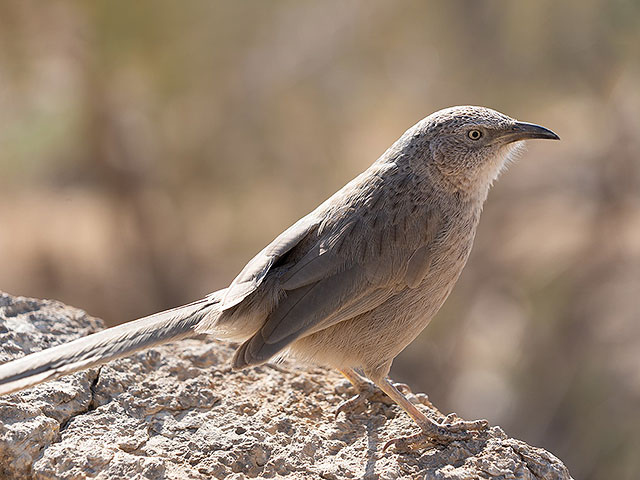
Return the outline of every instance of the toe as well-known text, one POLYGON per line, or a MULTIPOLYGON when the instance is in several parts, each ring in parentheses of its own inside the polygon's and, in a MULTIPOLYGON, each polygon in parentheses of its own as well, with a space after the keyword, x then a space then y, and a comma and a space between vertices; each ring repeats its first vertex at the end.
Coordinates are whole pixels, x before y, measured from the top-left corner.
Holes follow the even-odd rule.
POLYGON ((413 393, 411 389, 407 384, 403 383, 393 383, 394 387, 404 394, 406 395, 411 394, 413 393))
POLYGON ((343 402, 338 406, 335 412, 336 420, 340 413, 344 412, 346 414, 354 413, 354 412, 365 405, 366 399, 362 394, 358 394, 343 402))
POLYGON ((475 431, 476 432, 482 431, 487 429, 489 425, 487 420, 463 421, 459 421, 452 423, 446 422, 447 418, 441 426, 447 430, 451 432, 464 432, 466 431, 471 432, 475 431))
POLYGON ((384 452, 393 445, 395 450, 402 451, 410 451, 435 445, 430 438, 422 433, 406 437, 395 438, 386 442, 382 450, 384 452))

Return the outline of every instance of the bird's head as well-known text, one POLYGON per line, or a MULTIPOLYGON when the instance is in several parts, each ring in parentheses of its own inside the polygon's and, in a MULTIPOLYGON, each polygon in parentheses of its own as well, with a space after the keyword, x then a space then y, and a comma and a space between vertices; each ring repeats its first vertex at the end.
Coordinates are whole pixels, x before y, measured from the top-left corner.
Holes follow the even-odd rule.
POLYGON ((445 109, 434 113, 417 124, 412 130, 410 136, 419 141, 421 148, 426 154, 426 161, 432 170, 436 169, 444 184, 453 189, 484 194, 503 169, 505 165, 522 144, 524 140, 535 139, 559 139, 558 135, 544 127, 529 123, 521 122, 489 108, 474 106, 459 106, 445 109))

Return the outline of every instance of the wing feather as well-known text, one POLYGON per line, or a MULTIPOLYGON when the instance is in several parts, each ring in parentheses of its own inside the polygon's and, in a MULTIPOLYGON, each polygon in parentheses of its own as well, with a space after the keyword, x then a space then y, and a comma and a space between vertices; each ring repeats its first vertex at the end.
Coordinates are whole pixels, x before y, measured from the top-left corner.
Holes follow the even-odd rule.
MULTIPOLYGON (((273 249, 268 246, 241 274, 232 286, 242 297, 246 290, 253 291, 273 264, 266 260, 276 252, 277 256, 291 251, 282 268, 271 270, 283 296, 267 316, 260 329, 237 350, 233 363, 235 369, 265 362, 296 340, 377 308, 399 291, 419 286, 430 268, 432 239, 441 227, 428 205, 418 200, 398 198, 394 188, 383 184, 389 180, 381 167, 358 179, 326 202, 308 222, 274 243, 285 246, 273 249), (315 227, 316 241, 298 243, 310 232, 315 227)), ((240 302, 230 295, 229 305, 240 302)), ((387 166, 388 174, 392 175, 397 171, 387 166)))
POLYGON ((355 267, 340 274, 289 292, 267 319, 262 328, 240 347, 234 357, 233 364, 234 368, 242 368, 249 365, 263 363, 313 327, 327 328, 325 321, 339 308, 353 291, 358 283, 364 276, 361 268, 355 267))
POLYGON ((295 223, 281 234, 253 258, 230 284, 222 301, 221 310, 226 310, 238 304, 259 287, 274 264, 278 259, 287 253, 299 243, 312 229, 317 227, 320 222, 314 212, 312 212, 295 223))
POLYGON ((320 240, 299 260, 281 277, 281 287, 285 290, 293 290, 312 283, 317 282, 332 275, 345 268, 347 261, 342 250, 344 243, 354 230, 356 226, 359 222, 359 218, 354 218, 341 227, 336 233, 330 234, 320 240))

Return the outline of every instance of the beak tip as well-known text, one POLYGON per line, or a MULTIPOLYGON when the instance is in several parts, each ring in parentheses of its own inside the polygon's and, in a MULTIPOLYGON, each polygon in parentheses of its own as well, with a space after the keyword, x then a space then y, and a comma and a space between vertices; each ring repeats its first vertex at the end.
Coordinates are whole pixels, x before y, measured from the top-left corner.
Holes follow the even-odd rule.
POLYGON ((536 139, 540 139, 561 140, 558 134, 547 128, 542 126, 530 123, 524 122, 516 122, 514 129, 517 134, 522 140, 536 139))

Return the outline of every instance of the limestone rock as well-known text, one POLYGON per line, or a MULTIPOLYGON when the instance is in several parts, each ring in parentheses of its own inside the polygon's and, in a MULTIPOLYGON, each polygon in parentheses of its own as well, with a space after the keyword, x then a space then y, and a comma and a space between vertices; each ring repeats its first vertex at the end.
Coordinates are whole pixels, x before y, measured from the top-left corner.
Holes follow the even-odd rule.
MULTIPOLYGON (((358 478, 383 479, 571 479, 566 467, 550 453, 506 436, 498 426, 472 440, 411 452, 381 451, 387 439, 416 432, 417 428, 398 407, 382 402, 372 402, 363 411, 333 420, 337 405, 354 393, 348 383, 339 374, 315 367, 300 368, 288 363, 257 367, 241 372, 231 372, 227 364, 233 350, 230 346, 201 337, 151 349, 92 370, 85 371, 0 398, 0 478, 15 479, 176 479, 243 478, 332 479, 358 478)), ((22 298, 0 293, 0 363, 102 329, 102 322, 59 302, 22 298)), ((418 394, 410 397, 436 418, 443 418, 438 410, 429 410, 426 395, 418 394)))

